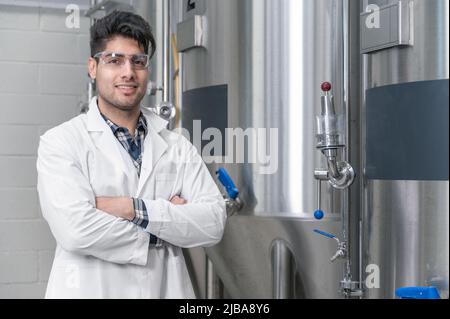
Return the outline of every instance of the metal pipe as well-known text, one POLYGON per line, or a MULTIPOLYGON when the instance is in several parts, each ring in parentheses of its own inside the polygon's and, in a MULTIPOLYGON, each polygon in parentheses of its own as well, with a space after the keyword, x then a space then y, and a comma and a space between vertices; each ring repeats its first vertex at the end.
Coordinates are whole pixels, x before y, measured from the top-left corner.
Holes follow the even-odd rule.
MULTIPOLYGON (((359 184, 361 200, 360 203, 361 219, 360 224, 360 234, 359 238, 360 244, 360 284, 362 284, 362 274, 364 263, 363 257, 364 251, 364 240, 365 216, 365 211, 366 199, 365 176, 365 172, 363 168, 359 184)), ((368 87, 367 82, 366 72, 367 64, 367 55, 363 55, 362 57, 361 74, 362 72, 361 85, 361 92, 365 92, 365 89, 368 87)), ((360 126, 360 135, 362 140, 365 140, 365 118, 361 115, 360 126)), ((364 168, 365 166, 365 146, 363 143, 360 148, 361 167, 364 168)), ((360 100, 361 104, 361 111, 362 115, 366 114, 365 113, 365 94, 361 94, 360 100)), ((365 293, 363 288, 363 298, 365 297, 365 293)))
POLYGON ((317 209, 320 210, 321 210, 321 181, 319 180, 317 180, 317 209))
MULTIPOLYGON (((361 283, 363 280, 362 274, 366 262, 363 256, 367 254, 367 233, 364 233, 369 229, 367 226, 368 218, 367 214, 368 210, 369 189, 367 186, 367 181, 365 177, 366 157, 366 145, 362 143, 360 151, 361 161, 361 166, 363 169, 363 175, 360 182, 361 192, 361 201, 360 208, 362 213, 361 220, 360 243, 361 241, 361 260, 360 264, 361 270, 361 283)), ((369 88, 369 80, 371 77, 371 70, 369 67, 371 56, 369 55, 363 55, 362 60, 362 85, 361 92, 366 92, 369 88)), ((360 129, 361 139, 366 140, 366 116, 365 118, 366 110, 366 94, 361 94, 362 112, 360 129)), ((363 291, 363 297, 367 297, 366 291, 363 291)))
POLYGON ((163 0, 163 40, 162 38, 163 46, 163 102, 170 102, 170 84, 171 80, 170 75, 170 43, 170 0, 163 0))
MULTIPOLYGON (((342 30, 344 68, 343 71, 343 90, 344 95, 343 112, 345 120, 345 145, 347 145, 343 153, 344 160, 348 161, 350 157, 350 149, 351 147, 349 139, 349 129, 351 124, 349 116, 349 84, 350 72, 349 63, 350 47, 349 34, 350 30, 349 25, 350 22, 349 17, 349 0, 344 0, 342 8, 343 21, 342 30)), ((345 189, 342 195, 342 209, 343 241, 348 244, 345 257, 344 280, 351 280, 352 277, 351 272, 351 255, 350 246, 352 245, 349 234, 350 216, 349 208, 350 194, 349 190, 345 189)), ((347 298, 350 296, 346 295, 344 296, 347 298)))
POLYGON ((210 259, 206 255, 206 285, 205 289, 206 299, 223 299, 223 285, 220 279, 217 275, 215 270, 214 265, 210 259))
MULTIPOLYGON (((349 60, 348 62, 349 54, 349 46, 350 44, 348 35, 349 33, 349 19, 348 15, 349 5, 349 0, 344 0, 342 9, 343 11, 343 55, 344 60, 343 85, 344 95, 343 112, 345 120, 345 145, 348 146, 344 149, 343 156, 345 161, 348 161, 350 156, 349 131, 350 124, 348 108, 349 102, 349 60)), ((344 234, 343 240, 346 241, 348 240, 348 234, 347 234, 349 222, 348 217, 349 219, 348 210, 349 192, 345 191, 343 195, 343 212, 344 234)), ((349 258, 349 254, 347 254, 347 258, 349 258)))
POLYGON ((272 269, 273 273, 272 277, 273 283, 273 299, 289 299, 294 298, 294 288, 293 288, 295 272, 293 264, 293 259, 292 254, 287 246, 283 240, 276 240, 273 245, 272 250, 272 269))
MULTIPOLYGON (((48 2, 50 1, 27 1, 7 0, 2 0, 0 3, 0 7, 4 7, 8 6, 20 8, 25 8, 40 9, 38 8, 47 9, 53 9, 62 10, 66 9, 70 2, 65 2, 59 3, 56 1, 48 2)), ((81 11, 85 10, 89 10, 89 6, 85 4, 77 4, 81 11)))
MULTIPOLYGON (((360 23, 359 17, 361 4, 357 1, 343 0, 343 33, 344 71, 343 73, 344 107, 343 111, 345 119, 345 143, 348 147, 344 149, 343 156, 344 160, 352 164, 356 172, 360 171, 361 163, 361 155, 358 151, 361 139, 360 131, 361 127, 356 125, 361 122, 360 99, 361 72, 360 37, 359 33, 360 23)), ((361 296, 362 280, 362 263, 361 244, 360 201, 360 192, 359 183, 355 183, 343 192, 342 210, 343 226, 343 239, 347 244, 347 253, 344 272, 348 283, 347 287, 351 287, 347 292, 349 297, 361 296)))
POLYGON ((338 179, 342 178, 342 174, 340 173, 338 168, 337 166, 337 162, 336 157, 332 156, 327 156, 327 160, 329 172, 330 172, 330 176, 336 179, 338 179))
POLYGON ((364 183, 362 168, 362 143, 365 139, 362 134, 363 129, 362 122, 363 117, 362 114, 361 86, 363 85, 362 72, 363 64, 360 52, 360 20, 359 15, 362 11, 362 1, 350 2, 349 16, 354 17, 349 21, 350 27, 350 44, 354 45, 356 49, 352 56, 349 56, 351 80, 350 85, 351 95, 352 99, 351 103, 356 106, 351 107, 349 119, 352 131, 350 131, 349 138, 351 145, 357 146, 357 152, 353 151, 350 158, 356 167, 357 176, 358 180, 350 191, 351 200, 349 208, 351 213, 355 215, 353 219, 355 235, 350 234, 358 244, 355 249, 353 245, 348 248, 357 256, 352 259, 357 262, 357 270, 355 271, 361 294, 360 299, 363 295, 364 280, 363 271, 363 240, 362 207, 364 183))
MULTIPOLYGON (((89 79, 88 88, 88 95, 87 108, 89 107, 90 103, 93 98, 95 94, 95 80, 91 79, 89 75, 88 74, 89 79)), ((96 7, 97 1, 98 0, 90 0, 90 6, 91 10, 92 8, 96 7)), ((89 16, 90 20, 90 27, 94 26, 95 20, 92 15, 89 16)))

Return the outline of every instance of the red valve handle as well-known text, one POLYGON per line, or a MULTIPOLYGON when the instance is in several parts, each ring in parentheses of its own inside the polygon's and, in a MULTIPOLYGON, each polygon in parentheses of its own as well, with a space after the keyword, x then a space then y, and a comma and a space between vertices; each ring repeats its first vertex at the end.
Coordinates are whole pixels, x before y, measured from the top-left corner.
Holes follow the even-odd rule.
POLYGON ((327 92, 331 91, 332 87, 331 83, 327 82, 324 82, 321 87, 322 91, 327 92))

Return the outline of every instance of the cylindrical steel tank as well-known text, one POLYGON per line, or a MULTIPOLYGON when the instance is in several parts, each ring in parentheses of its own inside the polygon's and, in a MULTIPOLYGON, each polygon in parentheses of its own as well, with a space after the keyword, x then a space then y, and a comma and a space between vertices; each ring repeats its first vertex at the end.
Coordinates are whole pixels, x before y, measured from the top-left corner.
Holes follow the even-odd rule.
POLYGON ((444 0, 384 1, 366 1, 364 6, 377 5, 381 8, 381 22, 389 6, 394 10, 396 5, 403 5, 402 19, 408 19, 410 25, 403 25, 412 41, 409 45, 391 47, 367 53, 364 58, 364 112, 366 116, 363 124, 364 140, 363 154, 366 179, 364 191, 363 222, 363 249, 364 265, 371 277, 366 290, 366 298, 394 298, 397 288, 412 286, 435 286, 440 292, 442 297, 448 298, 449 265, 448 261, 449 245, 448 123, 449 33, 448 29, 449 15, 449 2, 444 0))
MULTIPOLYGON (((369 298, 394 298, 396 288, 408 286, 436 286, 444 298, 448 296, 449 189, 448 178, 448 83, 449 73, 448 0, 190 0, 172 0, 170 13, 172 32, 176 32, 181 56, 181 86, 182 126, 190 130, 192 140, 202 153, 215 131, 203 131, 215 127, 222 135, 222 148, 226 148, 226 128, 240 128, 247 134, 246 141, 232 147, 235 157, 233 163, 208 163, 212 176, 218 167, 225 167, 240 188, 244 209, 229 219, 222 243, 212 248, 186 250, 187 261, 198 297, 265 298, 340 298, 339 284, 343 277, 343 261, 329 262, 337 248, 334 241, 317 236, 312 230, 320 229, 342 237, 342 211, 350 223, 347 228, 353 280, 367 278, 364 297, 369 298), (320 113, 320 84, 325 81, 332 82, 337 111, 348 116, 345 155, 357 172, 357 179, 349 193, 335 191, 330 186, 322 187, 322 208, 327 216, 321 221, 314 221, 312 213, 317 207, 316 184, 313 173, 315 168, 326 167, 323 155, 315 149, 315 116, 320 113), (251 138, 256 137, 256 145, 262 138, 266 134, 264 153, 252 157, 251 138), (361 243, 357 236, 361 213, 361 243), (244 163, 236 163, 242 154, 244 163), (359 275, 359 252, 362 256, 359 275)), ((125 1, 148 20, 154 29, 160 47, 152 64, 153 80, 163 85, 163 0, 125 1)), ((163 97, 159 92, 156 97, 147 98, 143 105, 154 106, 162 101, 163 97)), ((210 160, 214 154, 204 154, 204 160, 210 160)))
MULTIPOLYGON (((236 298, 338 298, 343 266, 341 261, 329 262, 337 249, 335 241, 323 238, 312 232, 316 227, 341 237, 341 194, 327 186, 322 188, 322 207, 326 214, 324 221, 314 221, 313 214, 317 201, 314 168, 326 167, 323 156, 315 147, 315 116, 320 113, 321 82, 332 81, 337 111, 342 114, 344 107, 344 83, 348 76, 344 74, 344 15, 344 1, 324 0, 291 0, 279 1, 257 0, 186 0, 176 2, 183 18, 177 32, 182 54, 183 127, 190 129, 196 145, 194 120, 201 120, 201 131, 211 127, 220 129, 225 139, 225 128, 241 128, 255 134, 267 134, 266 152, 269 158, 267 162, 258 158, 252 163, 249 158, 248 140, 242 152, 247 155, 245 163, 209 163, 212 175, 218 167, 225 167, 236 182, 245 205, 241 212, 229 218, 224 237, 220 244, 206 251, 212 261, 216 272, 224 284, 225 296, 236 298)), ((199 296, 206 296, 201 273, 197 270, 199 296)), ((205 142, 197 141, 197 146, 205 146, 205 142)))

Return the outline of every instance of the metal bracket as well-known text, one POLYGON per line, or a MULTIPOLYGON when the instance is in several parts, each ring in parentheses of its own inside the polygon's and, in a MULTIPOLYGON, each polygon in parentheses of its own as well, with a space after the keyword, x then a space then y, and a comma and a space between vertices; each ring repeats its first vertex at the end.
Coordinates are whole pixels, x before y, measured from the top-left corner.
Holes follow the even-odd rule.
POLYGON ((361 53, 366 54, 380 50, 400 46, 412 46, 414 43, 414 2, 410 0, 401 0, 396 3, 378 7, 374 4, 367 8, 367 12, 361 13, 360 23, 361 33, 361 53))
POLYGON ((184 52, 194 48, 200 48, 202 47, 206 48, 206 41, 207 37, 206 33, 207 29, 207 23, 206 16, 195 15, 191 18, 179 23, 177 26, 177 48, 178 52, 184 52))
POLYGON ((118 1, 108 0, 103 0, 98 3, 94 6, 87 10, 84 15, 86 17, 97 19, 102 17, 111 12, 114 10, 126 11, 131 12, 135 12, 134 7, 128 4, 119 2, 118 1))

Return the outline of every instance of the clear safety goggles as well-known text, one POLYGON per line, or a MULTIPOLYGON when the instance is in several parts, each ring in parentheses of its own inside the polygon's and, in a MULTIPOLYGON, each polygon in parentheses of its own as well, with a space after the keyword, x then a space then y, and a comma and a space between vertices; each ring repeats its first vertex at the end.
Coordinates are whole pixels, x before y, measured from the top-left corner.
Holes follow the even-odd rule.
POLYGON ((132 67, 137 70, 141 70, 148 69, 150 63, 150 59, 149 55, 145 54, 126 55, 126 54, 111 52, 100 52, 96 54, 95 53, 94 58, 99 60, 103 64, 109 67, 114 68, 119 68, 125 65, 126 61, 129 60, 132 67))

